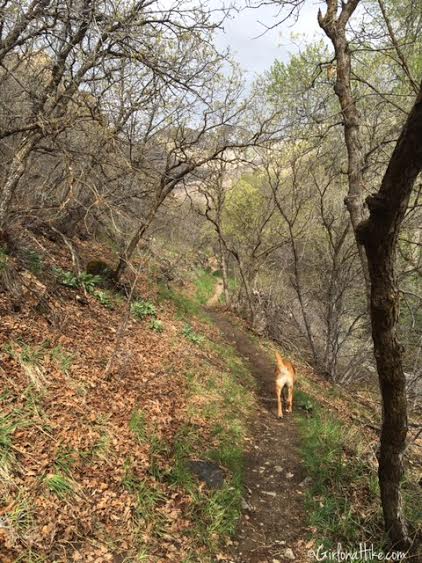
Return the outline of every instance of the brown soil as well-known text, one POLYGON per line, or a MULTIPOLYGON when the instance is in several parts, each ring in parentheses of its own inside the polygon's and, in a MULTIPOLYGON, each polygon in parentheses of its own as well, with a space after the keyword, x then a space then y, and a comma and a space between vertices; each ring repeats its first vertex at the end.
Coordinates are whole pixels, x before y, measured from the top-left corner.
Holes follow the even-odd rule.
POLYGON ((210 315, 229 343, 233 345, 248 364, 258 384, 259 405, 255 417, 251 422, 250 443, 247 453, 245 480, 246 490, 244 512, 239 525, 238 535, 233 545, 232 557, 235 563, 267 563, 292 561, 290 549, 293 553, 295 561, 302 563, 309 561, 309 531, 306 527, 306 518, 304 503, 305 476, 299 451, 298 417, 303 415, 297 411, 279 421, 276 416, 276 402, 274 390, 274 362, 252 340, 245 331, 226 316, 216 311, 211 311, 210 315))

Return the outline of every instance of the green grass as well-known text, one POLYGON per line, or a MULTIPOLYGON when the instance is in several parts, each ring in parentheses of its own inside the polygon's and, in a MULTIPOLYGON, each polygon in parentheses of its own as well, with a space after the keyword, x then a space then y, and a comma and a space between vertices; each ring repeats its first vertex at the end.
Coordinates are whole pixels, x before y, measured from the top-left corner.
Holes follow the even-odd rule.
POLYGON ((136 515, 139 520, 142 520, 146 523, 151 523, 154 519, 156 524, 160 518, 157 512, 157 506, 166 500, 165 495, 158 488, 154 488, 144 480, 139 480, 136 486, 137 505, 136 506, 136 515))
POLYGON ((299 393, 298 402, 312 405, 312 416, 299 418, 302 441, 302 453, 305 467, 312 481, 305 498, 305 506, 309 516, 309 525, 316 528, 317 543, 325 548, 334 548, 339 541, 344 545, 358 545, 359 542, 380 540, 383 536, 381 515, 377 490, 376 471, 364 460, 364 446, 355 429, 346 427, 329 413, 322 410, 303 393, 299 393))
POLYGON ((111 456, 110 452, 112 440, 110 434, 106 427, 101 426, 97 430, 97 439, 91 447, 80 451, 78 454, 81 459, 89 463, 91 461, 95 459, 101 459, 105 461, 109 461, 111 456))
POLYGON ((50 352, 52 360, 59 368, 62 372, 67 375, 70 371, 72 366, 73 360, 73 355, 65 350, 61 345, 57 345, 56 347, 52 348, 50 352))
POLYGON ((206 270, 201 269, 196 272, 195 280, 196 292, 196 301, 200 304, 205 305, 210 298, 213 294, 215 289, 216 281, 216 276, 206 270))
POLYGON ((145 413, 141 410, 135 409, 132 414, 129 422, 129 426, 131 430, 135 435, 137 439, 141 444, 147 441, 148 431, 146 417, 145 413))
POLYGON ((22 341, 16 342, 10 342, 3 346, 3 350, 11 357, 20 363, 22 367, 27 374, 32 383, 36 383, 38 388, 43 381, 45 381, 44 364, 47 358, 59 368, 61 372, 67 375, 71 369, 73 361, 73 355, 67 351, 60 345, 51 348, 51 343, 48 339, 40 344, 29 345, 22 341))
POLYGON ((185 423, 178 431, 171 442, 164 443, 149 422, 144 412, 139 409, 133 411, 129 424, 132 431, 140 442, 150 444, 150 462, 148 472, 153 478, 152 484, 139 476, 131 459, 126 460, 122 485, 136 496, 137 501, 135 513, 140 532, 147 526, 158 538, 166 529, 166 520, 160 512, 160 506, 164 500, 162 488, 181 489, 188 493, 191 499, 189 515, 193 524, 185 533, 190 536, 198 550, 189 555, 186 561, 198 561, 198 553, 201 553, 201 561, 214 561, 225 539, 234 534, 240 516, 243 491, 244 453, 244 439, 247 433, 247 421, 254 401, 252 377, 232 348, 213 343, 204 338, 204 346, 220 356, 222 363, 221 370, 205 362, 185 375, 189 406, 185 423), (191 471, 189 463, 193 459, 210 460, 223 468, 226 477, 223 487, 217 490, 206 489, 191 471))
MULTIPOLYGON (((380 552, 386 546, 386 540, 383 529, 383 523, 377 472, 377 467, 368 462, 368 446, 356 426, 346 426, 331 414, 322 409, 303 392, 296 391, 296 404, 313 416, 301 417, 299 421, 302 440, 302 454, 305 468, 312 481, 305 497, 305 506, 309 516, 309 525, 317 529, 313 536, 319 545, 329 549, 334 549, 339 541, 345 546, 355 546, 362 542, 372 543, 380 552)), ((402 485, 405 512, 411 531, 414 532, 422 519, 421 494, 417 483, 408 476, 402 485)))
POLYGON ((8 523, 17 534, 24 534, 31 526, 33 522, 33 510, 29 498, 26 494, 19 491, 14 500, 13 507, 7 514, 8 523))
POLYGON ((175 305, 178 319, 189 318, 196 315, 200 315, 201 307, 199 303, 190 298, 163 285, 159 287, 158 301, 171 301, 175 305))
POLYGON ((14 464, 15 460, 13 449, 13 435, 18 426, 18 424, 11 415, 0 416, 0 476, 6 481, 10 477, 10 473, 14 464))
POLYGON ((199 372, 188 372, 187 381, 190 403, 187 422, 179 431, 175 439, 172 452, 173 458, 173 466, 168 478, 173 485, 181 487, 188 491, 192 498, 192 518, 195 524, 190 532, 199 546, 206 547, 211 559, 216 555, 223 539, 228 537, 234 533, 239 519, 243 486, 244 460, 244 439, 247 433, 247 422, 254 400, 253 391, 254 387, 253 378, 231 347, 219 345, 206 340, 206 347, 218 349, 225 366, 219 371, 206 363, 199 372), (209 490, 200 486, 197 480, 189 470, 188 461, 193 458, 198 458, 215 462, 225 470, 226 478, 223 487, 217 490, 209 490), (208 433, 209 449, 204 451, 204 438, 198 430, 197 418, 205 422, 208 433))
POLYGON ((158 509, 161 504, 165 503, 166 499, 164 492, 160 490, 160 485, 157 481, 154 485, 151 482, 139 477, 136 473, 133 459, 129 458, 125 460, 124 468, 124 472, 122 480, 122 486, 136 497, 136 504, 134 514, 135 526, 138 528, 139 536, 142 536, 142 532, 148 527, 149 532, 159 536, 165 529, 165 519, 158 509))
POLYGON ((74 489, 74 485, 70 479, 66 476, 60 473, 56 473, 47 476, 44 480, 45 485, 50 492, 63 499, 73 495, 75 491, 74 489))
POLYGON ((56 453, 55 462, 55 466, 58 473, 69 475, 71 472, 73 467, 77 464, 79 457, 78 451, 73 448, 67 446, 61 445, 56 453))
POLYGON ((185 324, 183 331, 183 335, 186 339, 195 344, 201 344, 204 340, 204 336, 200 335, 194 331, 194 330, 189 324, 185 324))
POLYGON ((94 459, 101 459, 105 461, 110 461, 112 455, 111 451, 112 447, 112 437, 111 430, 109 426, 109 415, 98 415, 94 423, 94 429, 97 437, 91 447, 80 452, 80 456, 87 461, 94 459))

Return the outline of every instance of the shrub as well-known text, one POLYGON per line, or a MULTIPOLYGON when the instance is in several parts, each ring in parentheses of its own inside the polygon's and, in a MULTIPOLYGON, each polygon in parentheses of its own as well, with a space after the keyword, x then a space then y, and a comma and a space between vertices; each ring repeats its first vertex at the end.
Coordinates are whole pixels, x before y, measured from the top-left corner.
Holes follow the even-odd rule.
POLYGON ((83 273, 82 272, 78 278, 79 282, 79 283, 87 292, 91 293, 94 291, 95 287, 101 284, 103 280, 103 278, 99 275, 94 275, 84 272, 83 273))
POLYGON ((93 294, 96 299, 100 302, 100 304, 109 309, 113 309, 114 305, 112 300, 110 296, 106 291, 96 290, 95 290, 93 294))
POLYGON ((87 292, 91 293, 94 291, 95 287, 101 284, 103 280, 101 276, 97 275, 93 275, 85 272, 83 272, 78 276, 72 272, 64 270, 58 267, 53 268, 53 272, 58 282, 62 285, 72 288, 77 289, 75 288, 83 287, 87 292))
POLYGON ((161 333, 164 331, 164 327, 163 322, 157 319, 152 319, 150 326, 151 330, 155 331, 156 332, 161 333))
POLYGON ((58 267, 53 267, 53 273, 60 284, 66 286, 66 287, 77 288, 81 285, 80 284, 77 276, 72 272, 64 270, 58 267))
POLYGON ((152 317, 156 317, 156 309, 155 305, 150 302, 146 301, 134 301, 131 308, 132 314, 138 319, 142 320, 149 316, 152 317))

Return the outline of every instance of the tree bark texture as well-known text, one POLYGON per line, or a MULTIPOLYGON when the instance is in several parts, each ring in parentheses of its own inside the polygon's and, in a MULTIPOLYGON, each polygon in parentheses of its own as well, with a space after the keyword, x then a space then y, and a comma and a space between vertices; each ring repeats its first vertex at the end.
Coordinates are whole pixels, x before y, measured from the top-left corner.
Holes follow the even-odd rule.
POLYGON ((416 179, 422 168, 422 86, 414 106, 408 117, 391 158, 378 193, 367 198, 370 217, 359 225, 357 232, 358 238, 365 249, 368 260, 371 289, 371 317, 373 341, 383 405, 383 418, 381 436, 379 463, 379 482, 386 530, 395 549, 407 550, 411 544, 403 512, 400 485, 403 474, 403 456, 405 448, 408 424, 407 413, 406 381, 403 370, 402 355, 403 349, 397 337, 397 330, 399 311, 399 298, 394 269, 397 243, 401 225, 407 208, 411 192, 416 179))

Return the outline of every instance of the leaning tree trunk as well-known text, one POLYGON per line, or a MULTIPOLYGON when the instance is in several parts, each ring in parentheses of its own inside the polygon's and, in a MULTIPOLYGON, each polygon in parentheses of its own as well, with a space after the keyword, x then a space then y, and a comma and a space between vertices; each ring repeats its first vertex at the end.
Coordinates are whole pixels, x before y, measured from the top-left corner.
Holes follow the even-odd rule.
MULTIPOLYGON (((332 43, 335 51, 336 69, 336 78, 334 86, 334 91, 340 103, 343 120, 345 142, 347 151, 348 167, 348 193, 344 200, 346 207, 348 211, 355 235, 359 223, 364 220, 365 216, 363 203, 364 183, 363 175, 364 161, 360 130, 361 118, 352 89, 351 78, 351 53, 349 43, 346 34, 346 28, 348 21, 361 0, 351 0, 342 3, 342 10, 338 13, 338 0, 327 0, 327 10, 324 16, 319 10, 318 17, 318 23, 332 43)), ((370 304, 370 285, 367 261, 363 248, 358 242, 357 247, 365 284, 368 308, 370 304)))
POLYGON ((364 247, 367 255, 371 285, 371 312, 372 332, 383 407, 383 415, 379 462, 379 480, 385 525, 392 544, 396 549, 407 550, 411 544, 403 512, 400 485, 403 474, 403 456, 406 444, 407 426, 407 403, 405 379, 402 362, 402 347, 398 340, 397 329, 399 310, 399 299, 394 270, 395 257, 400 227, 404 217, 414 183, 422 168, 422 86, 415 104, 405 124, 392 156, 378 193, 366 199, 370 213, 369 219, 359 225, 357 234, 359 240, 364 247))
POLYGON ((136 249, 153 221, 158 210, 165 198, 165 196, 156 201, 149 211, 144 221, 138 225, 138 227, 120 257, 118 265, 114 273, 114 277, 115 281, 119 281, 126 269, 136 249))
POLYGON ((118 265, 114 273, 114 278, 117 282, 119 280, 125 271, 133 254, 144 235, 149 226, 151 221, 146 221, 139 226, 130 240, 129 243, 120 257, 118 265))

